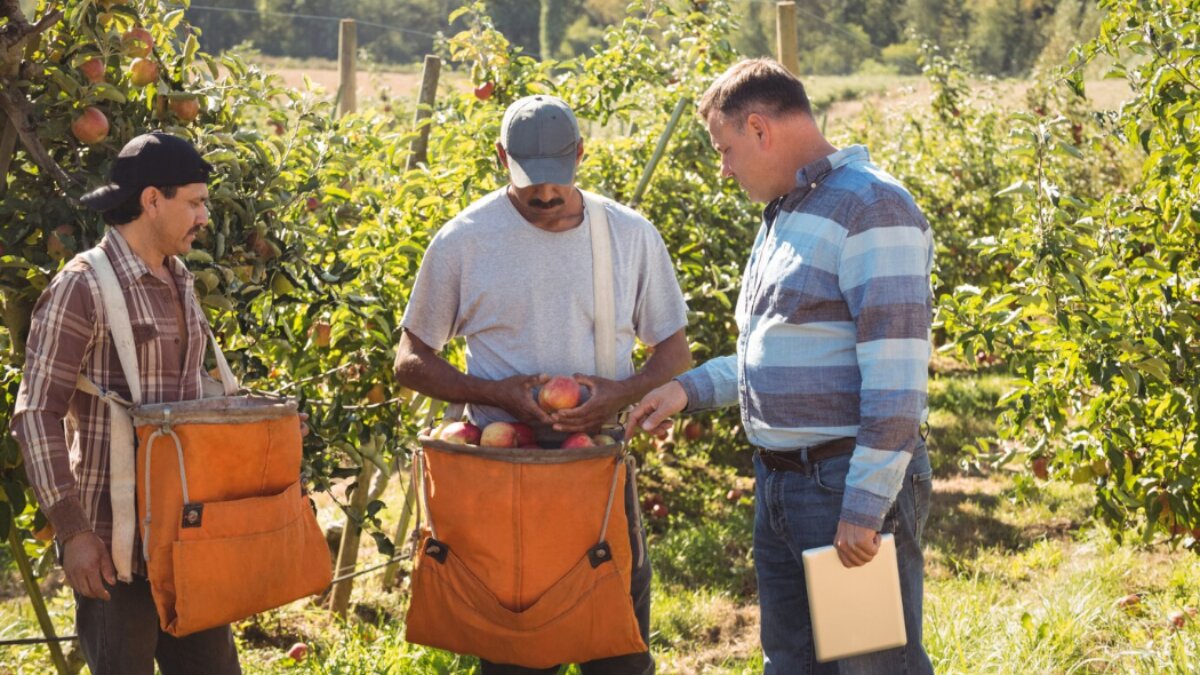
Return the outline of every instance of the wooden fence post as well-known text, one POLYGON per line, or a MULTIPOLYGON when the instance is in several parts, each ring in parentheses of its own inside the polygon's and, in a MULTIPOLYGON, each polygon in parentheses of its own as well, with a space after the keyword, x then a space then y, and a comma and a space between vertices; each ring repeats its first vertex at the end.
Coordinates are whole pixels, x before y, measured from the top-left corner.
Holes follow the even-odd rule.
MULTIPOLYGON (((361 524, 370 495, 371 481, 376 470, 374 463, 365 459, 357 479, 357 484, 343 531, 334 572, 335 578, 352 573, 357 565, 359 547, 362 529, 361 524)), ((341 617, 345 616, 353 586, 353 578, 334 583, 330 598, 330 609, 341 617)))
POLYGON ((338 111, 339 116, 356 111, 357 107, 356 82, 356 63, 357 39, 356 22, 352 19, 344 19, 340 21, 339 44, 339 72, 338 111))
POLYGON ((798 41, 797 32, 796 6, 794 1, 777 1, 777 60, 794 75, 799 77, 798 41))
MULTIPOLYGON (((397 470, 397 480, 403 488, 403 506, 398 522, 392 537, 397 555, 403 550, 407 543, 415 506, 416 487, 411 480, 405 481, 406 472, 402 470, 397 470)), ((399 561, 395 561, 386 566, 381 585, 383 590, 390 590, 395 584, 399 568, 399 561)))
POLYGON ((432 111, 436 98, 437 87, 439 79, 441 62, 439 57, 431 55, 425 55, 421 86, 417 105, 414 117, 414 125, 418 130, 418 136, 412 142, 411 151, 406 164, 406 170, 413 170, 418 164, 427 162, 428 139, 430 134, 429 124, 422 124, 432 116, 432 111))
POLYGON ((629 202, 629 207, 635 207, 641 199, 653 173, 665 150, 668 142, 674 131, 689 100, 687 97, 682 97, 677 103, 666 127, 660 137, 655 150, 642 175, 629 202))

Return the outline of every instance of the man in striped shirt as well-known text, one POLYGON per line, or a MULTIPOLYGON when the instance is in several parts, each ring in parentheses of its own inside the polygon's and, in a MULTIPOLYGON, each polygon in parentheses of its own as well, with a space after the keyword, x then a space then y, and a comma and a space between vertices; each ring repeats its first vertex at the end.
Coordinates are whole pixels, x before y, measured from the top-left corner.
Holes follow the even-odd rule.
MULTIPOLYGON (((96 272, 80 257, 64 265, 40 297, 31 322, 23 376, 14 411, 13 432, 21 447, 29 479, 39 503, 54 527, 67 580, 76 593, 76 632, 93 675, 153 675, 156 659, 163 675, 199 672, 224 675, 241 672, 230 627, 225 625, 178 638, 161 631, 143 560, 132 540, 134 512, 121 517, 130 541, 114 542, 114 502, 110 488, 110 415, 105 400, 76 390, 77 375, 82 374, 102 390, 130 400, 131 394, 104 311, 96 272)), ((109 229, 98 245, 112 264, 127 304, 138 363, 140 386, 145 404, 202 398, 203 354, 208 325, 194 292, 194 277, 177 256, 187 253, 208 219, 208 177, 213 169, 186 140, 162 133, 142 134, 125 145, 112 167, 109 183, 82 197, 82 204, 102 213, 109 229)))
POLYGON ((932 305, 930 282, 933 254, 931 229, 910 195, 896 180, 873 165, 862 145, 836 150, 818 130, 801 82, 773 60, 757 59, 737 63, 713 83, 700 101, 699 112, 722 159, 722 177, 734 177, 754 201, 768 203, 744 273, 736 314, 739 333, 736 355, 713 359, 646 395, 630 416, 629 429, 662 430, 670 415, 738 404, 749 441, 756 446, 756 517, 754 551, 759 590, 766 674, 933 672, 921 643, 923 560, 920 542, 931 490, 930 464, 920 428, 925 416, 932 305), (895 534, 908 641, 907 646, 821 664, 815 661, 801 551, 834 544, 845 567, 864 565, 878 553, 881 531, 895 534))

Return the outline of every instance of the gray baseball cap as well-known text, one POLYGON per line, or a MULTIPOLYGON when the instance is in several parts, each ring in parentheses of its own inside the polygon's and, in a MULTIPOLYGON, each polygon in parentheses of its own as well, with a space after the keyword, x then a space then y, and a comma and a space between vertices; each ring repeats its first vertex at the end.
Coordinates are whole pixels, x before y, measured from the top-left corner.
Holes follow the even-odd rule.
POLYGON ((574 183, 577 151, 581 138, 576 117, 566 103, 559 98, 547 95, 535 95, 519 99, 509 106, 502 120, 500 142, 509 158, 508 165, 512 182, 518 188, 545 183, 569 185, 574 183))

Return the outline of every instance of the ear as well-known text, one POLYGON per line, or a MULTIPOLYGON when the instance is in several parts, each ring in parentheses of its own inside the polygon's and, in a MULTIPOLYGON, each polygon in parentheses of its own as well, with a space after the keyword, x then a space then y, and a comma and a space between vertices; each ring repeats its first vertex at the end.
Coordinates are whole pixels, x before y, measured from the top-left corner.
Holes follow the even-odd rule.
POLYGON ((581 161, 584 154, 584 144, 582 140, 581 140, 577 142, 577 146, 576 165, 577 167, 581 161))
POLYGON ((750 113, 747 118, 745 124, 746 133, 754 138, 760 147, 765 149, 770 146, 771 134, 771 129, 768 118, 758 113, 750 113))
POLYGON ((157 188, 149 186, 142 189, 139 198, 143 213, 150 214, 158 209, 159 201, 163 196, 157 188))
POLYGON ((497 153, 497 158, 500 165, 507 170, 508 168, 507 155, 505 150, 500 142, 496 142, 495 146, 497 153))

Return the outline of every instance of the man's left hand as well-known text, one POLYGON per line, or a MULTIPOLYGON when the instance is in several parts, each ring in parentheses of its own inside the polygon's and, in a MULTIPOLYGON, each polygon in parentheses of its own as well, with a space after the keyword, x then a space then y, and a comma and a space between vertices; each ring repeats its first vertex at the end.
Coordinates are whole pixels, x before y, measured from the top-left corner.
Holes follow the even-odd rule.
POLYGON ((844 567, 855 567, 863 565, 871 561, 879 551, 880 543, 880 537, 878 532, 872 529, 852 524, 844 520, 839 520, 834 546, 844 567))
POLYGON ((580 432, 593 433, 603 425, 615 419, 619 411, 626 405, 625 392, 619 383, 613 380, 592 376, 577 374, 573 377, 578 383, 588 388, 590 395, 584 403, 576 407, 557 411, 551 415, 554 430, 564 432, 580 432))

